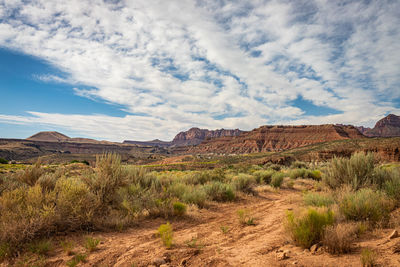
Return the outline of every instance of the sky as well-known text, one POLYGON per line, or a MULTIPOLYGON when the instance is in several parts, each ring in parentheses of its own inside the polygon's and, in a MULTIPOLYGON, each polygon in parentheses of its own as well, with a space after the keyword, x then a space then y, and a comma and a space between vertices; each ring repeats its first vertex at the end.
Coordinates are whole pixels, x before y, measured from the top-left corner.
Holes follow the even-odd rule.
POLYGON ((13 138, 25 138, 39 131, 47 130, 58 131, 73 137, 86 137, 110 141, 162 139, 171 140, 178 132, 194 127, 213 129, 217 128, 250 130, 266 124, 316 124, 337 123, 370 126, 389 113, 400 114, 400 1, 334 1, 328 0, 268 1, 254 0, 248 1, 142 0, 130 1, 40 0, 34 1, 0 0, 0 137, 13 138))

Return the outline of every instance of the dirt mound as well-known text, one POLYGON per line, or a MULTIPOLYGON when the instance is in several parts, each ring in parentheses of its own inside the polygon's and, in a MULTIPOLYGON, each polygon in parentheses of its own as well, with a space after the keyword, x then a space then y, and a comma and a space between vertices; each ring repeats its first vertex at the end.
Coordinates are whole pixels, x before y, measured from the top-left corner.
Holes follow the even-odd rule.
POLYGON ((313 125, 291 126, 262 126, 249 132, 245 132, 238 136, 230 137, 223 137, 205 141, 196 147, 192 148, 189 152, 198 153, 223 153, 227 154, 232 153, 238 154, 243 153, 249 153, 273 151, 278 151, 295 148, 317 143, 337 140, 365 138, 354 126, 336 125, 328 124, 326 125, 313 125))
POLYGON ((369 128, 364 128, 363 133, 365 135, 371 137, 391 137, 400 136, 400 116, 397 116, 393 114, 390 114, 376 123, 375 127, 371 129, 369 128))
POLYGON ((27 138, 27 140, 38 141, 59 142, 57 141, 66 141, 70 139, 70 137, 55 131, 43 131, 31 136, 32 137, 27 138))

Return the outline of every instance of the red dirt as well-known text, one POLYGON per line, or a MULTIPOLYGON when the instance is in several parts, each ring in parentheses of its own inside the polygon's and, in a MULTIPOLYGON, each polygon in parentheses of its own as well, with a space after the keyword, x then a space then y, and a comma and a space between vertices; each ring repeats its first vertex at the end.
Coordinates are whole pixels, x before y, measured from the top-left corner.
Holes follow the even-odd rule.
MULTIPOLYGON (((185 218, 169 220, 174 229, 174 246, 170 249, 165 249, 156 233, 157 228, 167 220, 159 218, 142 220, 137 226, 121 233, 97 233, 93 236, 102 240, 98 250, 93 252, 87 257, 87 262, 82 266, 151 266, 156 258, 166 259, 166 266, 335 266, 360 266, 360 256, 361 248, 371 248, 379 254, 379 263, 383 266, 400 266, 400 254, 391 251, 400 238, 390 240, 386 239, 392 229, 375 231, 357 242, 352 253, 338 256, 334 256, 322 251, 317 251, 315 255, 308 251, 295 246, 291 243, 286 234, 283 225, 286 210, 297 208, 301 202, 301 189, 311 187, 306 180, 301 187, 297 181, 294 189, 282 189, 278 191, 272 190, 268 187, 259 187, 257 196, 244 196, 238 202, 221 204, 213 203, 206 209, 191 208, 185 218), (246 209, 255 217, 256 226, 243 226, 238 222, 237 209, 246 209), (289 250, 288 259, 277 260, 277 250, 289 250), (223 233, 221 226, 227 227, 227 233, 223 233)), ((53 252, 58 255, 48 259, 48 266, 65 266, 65 262, 73 257, 67 255, 61 250, 53 252)), ((70 237, 78 243, 83 244, 82 237, 70 237)), ((74 251, 84 253, 84 249, 81 245, 74 251)))

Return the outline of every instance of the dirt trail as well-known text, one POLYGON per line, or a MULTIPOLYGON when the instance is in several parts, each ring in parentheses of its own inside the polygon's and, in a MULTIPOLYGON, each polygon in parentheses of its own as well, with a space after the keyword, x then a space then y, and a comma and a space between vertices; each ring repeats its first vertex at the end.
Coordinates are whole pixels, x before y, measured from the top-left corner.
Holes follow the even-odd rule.
MULTIPOLYGON (((295 190, 265 191, 261 190, 257 196, 245 196, 242 200, 233 203, 215 204, 206 209, 192 209, 185 218, 171 220, 174 230, 174 246, 170 249, 165 248, 155 233, 159 225, 167 221, 163 219, 155 219, 142 221, 139 226, 121 233, 108 233, 96 234, 95 237, 102 240, 99 249, 88 256, 86 266, 151 266, 158 258, 160 262, 166 261, 167 266, 336 266, 360 266, 360 247, 354 253, 340 256, 333 256, 327 253, 320 251, 315 254, 292 245, 287 238, 283 226, 285 211, 298 207, 299 203, 300 192, 295 190), (239 223, 237 209, 247 209, 255 218, 256 226, 244 226, 239 223), (288 259, 282 260, 277 259, 277 250, 289 250, 288 259), (222 230, 221 226, 225 229, 225 234, 222 230)), ((388 266, 400 266, 400 255, 392 253, 390 248, 394 241, 386 242, 385 236, 387 232, 383 231, 381 235, 364 242, 360 241, 356 246, 371 247, 377 247, 381 257, 380 262, 388 266)), ((72 257, 58 256, 50 259, 50 266, 65 266, 65 262, 72 257)))

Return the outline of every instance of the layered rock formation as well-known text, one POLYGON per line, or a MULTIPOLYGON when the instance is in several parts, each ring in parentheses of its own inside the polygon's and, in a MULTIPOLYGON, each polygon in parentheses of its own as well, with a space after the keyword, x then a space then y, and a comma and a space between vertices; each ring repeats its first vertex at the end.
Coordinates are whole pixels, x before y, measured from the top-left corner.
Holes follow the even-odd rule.
POLYGON ((223 137, 233 137, 238 136, 244 132, 238 129, 229 130, 223 129, 212 130, 195 128, 192 128, 187 131, 181 132, 176 135, 172 142, 173 145, 183 146, 190 145, 197 145, 201 143, 205 140, 208 140, 223 137))
POLYGON ((365 135, 371 137, 393 137, 400 136, 400 116, 397 116, 393 114, 389 114, 389 115, 378 121, 373 129, 361 127, 360 131, 365 135))
POLYGON ((249 132, 245 132, 240 135, 233 137, 224 137, 208 140, 189 150, 190 152, 199 153, 222 153, 226 154, 235 153, 235 154, 274 151, 279 151, 308 145, 323 142, 338 140, 361 138, 365 138, 354 126, 336 125, 326 124, 328 125, 313 125, 291 126, 262 126, 249 132))
POLYGON ((162 141, 157 139, 150 141, 134 141, 126 140, 122 143, 130 144, 134 144, 148 146, 156 146, 165 147, 172 146, 176 147, 177 146, 188 146, 197 145, 201 143, 205 140, 207 140, 222 137, 228 137, 239 136, 243 131, 236 129, 219 129, 215 130, 201 129, 193 127, 187 131, 180 132, 176 135, 172 141, 168 142, 162 141))

